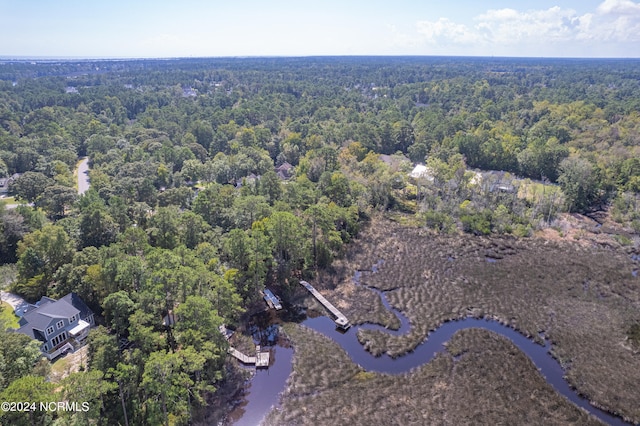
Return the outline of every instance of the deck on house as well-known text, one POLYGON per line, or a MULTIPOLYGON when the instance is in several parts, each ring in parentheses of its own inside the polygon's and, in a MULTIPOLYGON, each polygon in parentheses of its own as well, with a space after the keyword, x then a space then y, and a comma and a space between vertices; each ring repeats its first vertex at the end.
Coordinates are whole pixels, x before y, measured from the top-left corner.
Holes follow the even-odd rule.
POLYGON ((334 321, 338 327, 346 330, 350 327, 350 323, 344 314, 343 314, 321 294, 315 289, 312 285, 305 281, 300 281, 300 284, 306 288, 326 309, 330 311, 333 316, 335 317, 334 321))

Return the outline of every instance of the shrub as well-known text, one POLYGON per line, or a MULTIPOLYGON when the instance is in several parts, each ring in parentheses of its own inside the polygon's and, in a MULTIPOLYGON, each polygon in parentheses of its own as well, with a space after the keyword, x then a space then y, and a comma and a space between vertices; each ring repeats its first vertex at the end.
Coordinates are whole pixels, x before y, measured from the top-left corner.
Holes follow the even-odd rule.
POLYGON ((526 226, 522 224, 518 224, 513 231, 513 235, 514 235, 521 238, 526 237, 530 237, 531 235, 531 231, 532 231, 530 226, 526 226))
POLYGON ((475 234, 476 235, 486 235, 490 234, 491 230, 490 225, 490 221, 485 213, 476 213, 474 214, 466 214, 461 216, 460 220, 463 226, 463 230, 466 232, 475 234))
POLYGON ((438 230, 439 231, 443 231, 447 229, 453 225, 453 220, 450 215, 445 213, 432 210, 428 210, 423 213, 424 218, 426 227, 438 230))

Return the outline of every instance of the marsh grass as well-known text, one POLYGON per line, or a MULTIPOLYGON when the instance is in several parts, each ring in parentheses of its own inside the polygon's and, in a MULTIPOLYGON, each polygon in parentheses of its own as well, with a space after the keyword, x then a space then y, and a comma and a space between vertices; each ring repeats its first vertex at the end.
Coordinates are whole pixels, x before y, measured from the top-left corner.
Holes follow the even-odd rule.
POLYGON ((285 395, 299 397, 312 394, 316 394, 340 385, 365 372, 352 362, 347 354, 334 342, 315 331, 293 324, 286 324, 284 328, 285 333, 293 343, 295 349, 294 354, 293 369, 285 395))
POLYGON ((448 351, 453 355, 458 357, 452 372, 451 383, 447 399, 448 414, 447 419, 451 424, 572 424, 579 425, 600 423, 557 394, 541 375, 536 373, 536 368, 529 358, 512 344, 508 339, 488 331, 479 329, 467 329, 459 332, 449 342, 448 351), (503 412, 500 407, 514 407, 503 412))
POLYGON ((640 348, 640 323, 637 323, 630 326, 628 331, 627 333, 628 337, 631 342, 635 347, 640 348))
POLYGON ((611 246, 589 245, 584 242, 555 242, 536 238, 520 239, 509 237, 475 237, 467 235, 439 235, 423 229, 404 227, 386 220, 374 219, 351 246, 344 259, 336 263, 333 274, 320 275, 318 287, 326 289, 327 295, 341 301, 348 317, 364 322, 384 323, 384 313, 371 295, 351 288, 354 271, 369 269, 383 259, 376 273, 364 273, 360 279, 364 285, 386 290, 390 304, 404 313, 412 323, 411 332, 399 337, 378 331, 360 330, 358 338, 371 353, 397 356, 409 351, 426 338, 429 331, 448 321, 468 316, 494 318, 541 343, 540 331, 553 343, 553 355, 568 369, 567 376, 571 385, 597 405, 626 417, 637 423, 640 419, 640 359, 628 342, 629 324, 640 323, 640 279, 631 273, 637 266, 622 249, 611 246))
POLYGON ((351 362, 348 357, 337 344, 316 332, 299 325, 288 325, 284 328, 295 346, 294 372, 290 377, 280 408, 270 413, 265 421, 266 425, 367 425, 390 424, 401 425, 418 424, 559 424, 594 425, 599 423, 556 393, 538 372, 533 364, 507 339, 484 330, 472 329, 456 333, 450 342, 448 351, 437 355, 432 361, 406 374, 392 375, 365 372, 351 362))

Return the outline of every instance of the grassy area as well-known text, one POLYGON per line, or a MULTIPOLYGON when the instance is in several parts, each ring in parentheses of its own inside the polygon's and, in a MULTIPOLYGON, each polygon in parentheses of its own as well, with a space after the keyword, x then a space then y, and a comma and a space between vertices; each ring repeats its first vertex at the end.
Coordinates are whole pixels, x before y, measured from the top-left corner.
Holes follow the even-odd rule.
POLYGON ((518 193, 518 197, 525 199, 533 203, 539 200, 544 196, 559 200, 564 198, 562 191, 558 185, 550 184, 544 184, 540 182, 536 182, 526 179, 520 182, 518 193))
POLYGON ((19 324, 18 322, 19 318, 15 315, 12 306, 7 303, 3 301, 0 304, 0 323, 4 324, 8 328, 19 328, 19 324))
MULTIPOLYGON (((367 349, 376 354, 386 352, 393 356, 407 352, 424 340, 430 330, 449 320, 468 316, 491 317, 539 340, 538 333, 543 331, 553 344, 553 354, 568 368, 567 377, 570 383, 599 406, 621 414, 635 422, 640 422, 640 386, 640 361, 637 350, 628 344, 630 325, 640 323, 640 279, 631 275, 636 266, 627 252, 615 247, 564 241, 555 242, 537 238, 523 239, 461 235, 445 236, 376 219, 351 247, 346 257, 335 265, 333 273, 321 276, 316 285, 333 300, 339 300, 346 315, 360 322, 385 323, 384 311, 352 283, 354 271, 367 268, 384 258, 378 273, 364 275, 361 280, 368 285, 389 291, 388 296, 391 305, 401 310, 411 320, 412 332, 403 336, 393 336, 377 331, 360 331, 359 340, 367 342, 367 349)), ((500 366, 500 361, 485 357, 487 364, 473 363, 477 376, 500 366)))
POLYGON ((59 358, 54 362, 51 365, 50 377, 52 382, 57 383, 63 378, 67 376, 70 372, 71 363, 67 355, 59 358))

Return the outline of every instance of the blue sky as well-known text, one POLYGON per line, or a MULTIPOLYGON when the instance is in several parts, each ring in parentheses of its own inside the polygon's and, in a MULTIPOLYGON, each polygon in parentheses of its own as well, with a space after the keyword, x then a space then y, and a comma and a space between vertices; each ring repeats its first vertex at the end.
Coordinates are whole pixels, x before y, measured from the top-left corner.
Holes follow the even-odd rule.
POLYGON ((177 1, 151 0, 0 0, 0 56, 102 57, 275 56, 340 55, 438 55, 568 57, 640 57, 640 0, 521 0, 517 1, 347 0, 317 0, 313 2, 302 0, 181 0, 177 1))

